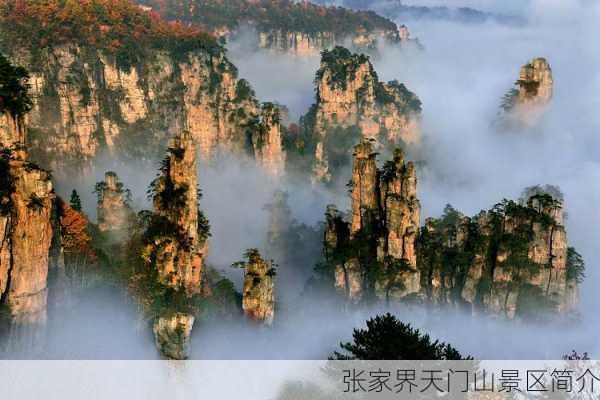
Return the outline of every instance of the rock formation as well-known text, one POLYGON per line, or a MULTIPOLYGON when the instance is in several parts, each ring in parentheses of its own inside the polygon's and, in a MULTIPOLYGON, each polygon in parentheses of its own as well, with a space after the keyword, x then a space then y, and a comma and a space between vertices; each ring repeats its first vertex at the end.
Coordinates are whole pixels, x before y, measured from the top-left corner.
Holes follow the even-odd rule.
POLYGON ((242 306, 244 313, 249 319, 269 325, 273 322, 275 309, 274 286, 275 267, 271 261, 264 260, 256 249, 251 249, 246 253, 247 261, 240 264, 245 270, 243 288, 243 295, 242 306))
POLYGON ((190 295, 201 292, 201 280, 203 269, 203 263, 206 256, 208 229, 207 223, 199 209, 196 168, 196 149, 191 135, 188 131, 184 131, 170 140, 167 155, 163 161, 160 175, 152 182, 152 197, 156 218, 163 224, 163 231, 155 238, 152 250, 158 272, 159 281, 164 285, 179 290, 183 290, 190 295))
POLYGON ((375 138, 379 143, 416 144, 419 140, 419 122, 421 107, 419 99, 402 84, 395 81, 384 83, 380 82, 367 56, 350 53, 346 48, 337 47, 333 50, 323 52, 320 68, 316 75, 317 88, 316 103, 302 120, 304 129, 311 133, 315 139, 315 156, 314 173, 316 181, 326 181, 331 180, 333 169, 343 166, 345 160, 349 160, 350 150, 362 137, 375 138))
POLYGON ((283 175, 285 164, 285 152, 283 147, 280 112, 278 107, 272 103, 264 103, 262 107, 260 120, 254 129, 252 135, 252 143, 254 152, 254 156, 257 161, 270 175, 277 177, 283 175))
POLYGON ((396 45, 402 42, 402 35, 406 35, 390 20, 371 12, 352 10, 348 8, 321 6, 307 1, 299 2, 288 0, 239 0, 226 2, 215 0, 198 0, 189 6, 177 0, 141 0, 148 6, 168 19, 180 21, 205 28, 217 35, 235 39, 238 35, 256 35, 257 47, 300 56, 317 55, 323 50, 339 45, 351 43, 357 50, 373 50, 387 43, 396 45))
POLYGON ((51 222, 53 203, 55 196, 49 173, 29 161, 25 145, 25 128, 22 116, 4 108, 7 103, 3 97, 0 102, 2 108, 0 116, 0 141, 2 154, 0 156, 0 302, 8 306, 15 321, 25 323, 44 322, 46 318, 47 290, 47 281, 49 262, 49 251, 53 235, 51 222))
POLYGON ((164 357, 183 359, 187 357, 187 348, 194 319, 188 304, 194 296, 201 295, 203 291, 204 260, 207 252, 208 223, 199 209, 196 168, 196 149, 190 132, 183 131, 170 141, 166 158, 163 160, 159 176, 151 183, 151 191, 154 208, 154 214, 147 233, 150 242, 145 253, 146 260, 158 271, 156 278, 160 285, 173 293, 167 301, 172 301, 176 298, 181 300, 167 306, 168 312, 159 313, 154 322, 154 331, 157 345, 164 357))
POLYGON ((378 169, 376 163, 376 154, 371 140, 364 140, 355 147, 351 188, 352 209, 349 223, 345 222, 335 207, 329 207, 326 214, 325 243, 325 257, 333 270, 336 288, 354 302, 360 301, 364 296, 373 294, 380 298, 402 298, 420 291, 419 273, 417 269, 416 246, 420 214, 420 205, 416 195, 416 173, 412 162, 405 163, 401 149, 395 149, 393 160, 386 163, 382 169, 378 169))
POLYGON ((155 338, 155 342, 162 355, 168 359, 183 360, 189 358, 190 348, 190 343, 191 333, 195 319, 193 315, 182 313, 176 313, 171 315, 158 318, 155 322, 153 327, 153 331, 155 338))
POLYGON ((572 310, 577 302, 577 285, 582 276, 571 256, 576 254, 574 249, 568 248, 563 219, 563 203, 547 194, 533 194, 522 204, 507 200, 472 218, 466 217, 450 207, 446 209, 443 217, 439 219, 428 219, 419 239, 419 265, 423 294, 427 300, 435 304, 458 306, 474 312, 486 312, 511 318, 517 316, 537 318, 546 312, 562 313, 572 310))
POLYGON ((260 105, 248 83, 237 78, 237 69, 225 56, 225 51, 214 38, 195 29, 167 23, 145 12, 127 0, 104 1, 94 0, 70 8, 66 2, 51 0, 47 7, 55 11, 46 15, 38 10, 39 2, 24 0, 17 11, 12 1, 0 6, 0 31, 7 39, 2 42, 0 50, 30 69, 33 106, 29 119, 32 155, 39 163, 60 173, 69 165, 84 166, 97 155, 105 152, 138 159, 152 159, 172 135, 184 129, 190 132, 203 158, 211 157, 219 150, 245 153, 247 144, 246 130, 249 123, 260 117, 260 105), (34 31, 40 26, 71 26, 60 30, 34 31), (116 39, 99 38, 93 35, 98 32, 116 39), (82 37, 76 32, 93 32, 90 37, 82 37), (138 30, 126 22, 143 24, 138 30), (76 30, 80 24, 96 24, 92 26, 76 30), (114 2, 114 9, 106 9, 114 2))
POLYGON ((510 90, 505 96, 503 100, 502 107, 511 119, 525 125, 535 123, 551 100, 553 92, 553 80, 551 68, 545 58, 536 58, 527 64, 521 67, 519 78, 515 83, 516 87, 510 90))
POLYGON ((124 189, 115 172, 110 171, 105 173, 105 180, 97 183, 95 189, 97 196, 97 217, 99 230, 103 232, 124 232, 128 227, 133 212, 129 206, 130 198, 130 193, 128 189, 124 189))

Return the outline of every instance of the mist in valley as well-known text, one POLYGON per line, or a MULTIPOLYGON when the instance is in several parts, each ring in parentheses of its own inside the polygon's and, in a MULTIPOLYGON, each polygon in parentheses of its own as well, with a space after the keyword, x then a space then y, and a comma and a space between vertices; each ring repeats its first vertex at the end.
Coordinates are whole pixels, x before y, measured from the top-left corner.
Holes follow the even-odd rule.
MULTIPOLYGON (((579 250, 586 262, 586 277, 580 288, 580 313, 567 322, 540 324, 467 315, 457 311, 436 311, 394 304, 391 310, 401 319, 475 357, 491 359, 555 359, 575 348, 600 358, 600 345, 595 338, 600 321, 596 308, 599 298, 595 287, 600 279, 596 266, 600 256, 596 240, 600 235, 600 152, 600 113, 600 54, 596 50, 600 6, 586 2, 531 1, 521 9, 531 23, 520 28, 493 24, 461 25, 456 23, 395 21, 408 24, 412 34, 424 44, 424 52, 383 47, 372 61, 381 80, 397 79, 419 96, 423 104, 423 143, 408 153, 418 163, 418 195, 422 205, 421 219, 439 216, 447 202, 469 216, 506 198, 516 199, 525 187, 537 184, 559 185, 565 197, 569 244, 579 250), (500 132, 494 124, 502 97, 518 77, 519 67, 538 55, 548 59, 554 75, 554 96, 543 118, 532 128, 500 132)), ((321 242, 320 224, 327 204, 334 203, 344 211, 350 204, 344 185, 327 188, 315 187, 297 179, 273 180, 247 160, 224 156, 208 163, 199 163, 199 181, 203 194, 201 205, 212 226, 207 264, 232 280, 240 290, 243 272, 230 267, 249 248, 258 247, 266 258, 274 258, 279 265, 276 286, 277 305, 274 326, 267 328, 246 323, 241 317, 196 323, 193 333, 191 358, 226 359, 325 359, 368 318, 385 311, 385 307, 347 309, 328 298, 307 297, 303 289, 320 255, 318 251, 307 252, 304 258, 282 265, 275 257, 292 249, 271 249, 266 241, 270 215, 264 206, 272 201, 276 189, 286 190, 294 219, 314 230, 316 246, 321 242)), ((7 333, 16 342, 12 348, 0 349, 0 358, 158 358, 149 323, 141 318, 137 304, 116 288, 98 288, 70 295, 70 301, 50 307, 43 346, 35 350, 19 344, 18 332, 7 333)), ((228 45, 230 58, 239 69, 241 77, 249 80, 261 101, 273 101, 289 106, 292 123, 305 113, 314 101, 314 77, 319 57, 303 59, 255 49, 241 38, 228 45)), ((101 159, 83 180, 57 181, 57 192, 67 200, 73 187, 80 193, 86 214, 94 221, 96 200, 92 184, 102 179, 105 170, 115 170, 126 187, 132 191, 135 210, 151 207, 144 193, 157 172, 159 159, 144 165, 101 159)), ((484 1, 487 10, 502 11, 504 1, 484 1)), ((514 11, 513 3, 505 11, 514 11)))

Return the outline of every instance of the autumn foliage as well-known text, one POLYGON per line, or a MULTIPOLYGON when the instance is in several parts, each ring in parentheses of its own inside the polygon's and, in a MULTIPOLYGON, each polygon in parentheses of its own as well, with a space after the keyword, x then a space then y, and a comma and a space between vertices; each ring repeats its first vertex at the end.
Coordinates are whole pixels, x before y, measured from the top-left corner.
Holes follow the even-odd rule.
POLYGON ((145 10, 129 0, 0 0, 0 27, 5 47, 17 45, 38 50, 42 48, 74 42, 95 47, 112 52, 123 50, 134 50, 138 48, 168 48, 173 47, 190 49, 194 48, 215 49, 219 47, 214 37, 196 28, 185 26, 177 22, 164 22, 157 13, 145 10))
POLYGON ((65 260, 67 263, 72 262, 84 262, 87 264, 94 264, 97 260, 96 254, 91 246, 92 239, 88 232, 88 221, 84 214, 73 209, 60 198, 57 203, 61 237, 61 244, 65 254, 65 260))

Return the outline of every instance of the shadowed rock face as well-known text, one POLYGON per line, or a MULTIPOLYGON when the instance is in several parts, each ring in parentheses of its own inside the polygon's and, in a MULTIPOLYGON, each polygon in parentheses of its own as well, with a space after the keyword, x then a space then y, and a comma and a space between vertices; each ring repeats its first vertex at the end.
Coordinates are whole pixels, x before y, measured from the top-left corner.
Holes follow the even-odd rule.
POLYGON ((511 318, 518 316, 530 318, 541 316, 544 312, 552 314, 570 312, 577 303, 577 279, 572 273, 573 266, 569 264, 569 253, 574 250, 568 248, 566 233, 563 223, 563 206, 561 202, 544 195, 534 195, 524 204, 506 201, 472 218, 466 217, 454 210, 447 210, 442 219, 429 219, 421 231, 419 258, 424 296, 432 303, 459 306, 475 312, 486 312, 511 318))
POLYGON ((49 251, 53 234, 51 223, 53 204, 55 196, 48 172, 27 161, 24 125, 19 116, 14 116, 9 113, 3 113, 0 118, 0 137, 3 153, 0 160, 1 175, 0 184, 0 301, 8 305, 16 322, 45 322, 47 297, 47 281, 49 261, 49 251))
POLYGON ((122 184, 115 173, 110 171, 105 173, 105 180, 96 184, 96 191, 98 198, 97 211, 98 227, 101 231, 105 232, 109 231, 114 232, 124 232, 128 228, 132 211, 128 203, 129 191, 124 189, 122 184))
POLYGON ((245 269, 242 307, 246 316, 254 321, 261 322, 269 325, 273 322, 275 309, 274 288, 274 280, 275 270, 271 261, 264 260, 257 251, 252 251, 248 253, 248 260, 244 265, 245 269))
POLYGON ((326 215, 325 246, 325 255, 329 262, 333 263, 336 288, 354 302, 362 299, 365 294, 374 294, 380 298, 401 298, 420 291, 419 273, 416 267, 416 242, 418 231, 420 212, 420 205, 416 195, 416 174, 412 162, 405 163, 402 153, 399 149, 395 151, 394 159, 386 163, 382 170, 376 167, 376 155, 371 141, 365 140, 355 147, 352 180, 352 210, 350 223, 345 222, 334 207, 329 207, 326 215))
POLYGON ((312 132, 316 139, 315 150, 314 177, 316 181, 329 181, 332 177, 332 171, 339 163, 338 158, 349 157, 351 147, 363 137, 376 139, 380 143, 395 143, 416 144, 420 141, 419 124, 421 105, 419 99, 402 84, 395 81, 384 83, 380 82, 367 56, 354 54, 341 47, 337 47, 332 50, 324 52, 321 61, 321 66, 316 75, 317 91, 316 102, 304 119, 304 128, 312 132))
POLYGON ((286 158, 283 146, 280 111, 276 105, 272 103, 264 103, 261 110, 260 121, 253 131, 252 138, 252 142, 255 158, 268 174, 275 177, 279 177, 284 174, 285 160, 286 158))

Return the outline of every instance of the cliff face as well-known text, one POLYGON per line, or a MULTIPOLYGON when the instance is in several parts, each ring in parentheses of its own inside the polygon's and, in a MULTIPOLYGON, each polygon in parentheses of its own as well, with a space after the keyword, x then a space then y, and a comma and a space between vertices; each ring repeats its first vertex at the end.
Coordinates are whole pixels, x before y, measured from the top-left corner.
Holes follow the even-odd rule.
POLYGON ((321 66, 316 75, 317 89, 316 102, 307 115, 303 117, 304 128, 312 133, 316 142, 314 172, 315 180, 328 181, 333 176, 331 169, 339 167, 343 159, 348 157, 352 146, 362 137, 375 138, 379 143, 406 144, 416 144, 419 140, 419 123, 421 104, 416 95, 406 89, 404 85, 394 81, 387 83, 380 82, 367 56, 354 54, 341 47, 323 53, 321 66))
POLYGON ((371 141, 364 140, 355 147, 351 191, 352 204, 351 219, 349 223, 345 222, 335 208, 329 208, 326 216, 325 243, 325 255, 333 270, 336 288, 354 302, 359 301, 367 295, 375 295, 381 299, 400 298, 416 293, 420 290, 419 275, 415 249, 420 217, 420 205, 416 195, 416 174, 412 162, 405 163, 402 153, 398 148, 395 152, 393 160, 386 163, 382 169, 376 167, 376 155, 371 141))
POLYGON ((244 263, 245 273, 244 278, 242 307, 246 316, 254 321, 261 322, 269 325, 273 322, 275 310, 274 287, 274 283, 275 269, 272 262, 264 260, 260 255, 257 250, 253 249, 248 251, 247 258, 247 262, 244 263))
POLYGON ((268 173, 273 176, 278 177, 284 173, 286 155, 283 145, 280 111, 277 106, 272 103, 265 103, 262 107, 260 118, 257 125, 252 131, 252 144, 254 152, 254 156, 257 161, 264 169, 268 173))
POLYGON ((183 290, 190 295, 201 292, 201 280, 203 269, 203 263, 207 250, 207 230, 206 223, 198 208, 199 201, 198 196, 196 169, 196 151, 194 142, 189 132, 184 131, 170 141, 167 155, 163 161, 160 174, 152 183, 153 204, 157 218, 164 226, 163 232, 155 238, 152 250, 158 272, 159 281, 164 285, 179 290, 183 290))
POLYGON ((367 31, 362 29, 353 33, 337 33, 333 31, 312 32, 298 31, 290 31, 282 29, 275 29, 267 31, 260 31, 258 34, 258 44, 260 48, 272 50, 279 52, 291 54, 298 56, 312 56, 319 55, 321 51, 331 49, 338 45, 350 45, 354 50, 361 51, 373 51, 386 44, 401 44, 410 41, 408 30, 404 25, 400 30, 377 30, 367 31))
POLYGON ((96 183, 95 191, 98 197, 97 210, 98 227, 100 231, 123 232, 127 229, 133 212, 129 205, 130 190, 123 189, 123 184, 120 182, 116 173, 110 171, 105 173, 105 177, 104 181, 96 183))
POLYGON ((3 112, 0 119, 0 128, 2 144, 2 154, 0 161, 0 300, 9 306, 11 313, 17 322, 44 322, 46 317, 47 289, 47 280, 49 260, 49 251, 52 239, 52 229, 51 222, 53 203, 55 197, 49 173, 27 161, 24 126, 19 116, 15 116, 8 112, 3 112))
POLYGON ((187 357, 190 337, 194 316, 189 306, 193 301, 192 297, 203 294, 204 259, 207 253, 208 223, 199 209, 199 195, 197 186, 196 149, 190 132, 184 131, 171 140, 158 177, 151 184, 151 192, 154 208, 151 222, 147 229, 146 235, 148 243, 144 253, 146 260, 156 271, 156 279, 165 292, 173 294, 161 300, 166 302, 168 312, 161 310, 155 319, 153 328, 157 345, 163 356, 170 358, 182 359, 187 357))
MULTIPOLYGON (((337 45, 351 44, 358 49, 374 49, 385 42, 397 44, 408 38, 405 31, 406 27, 399 29, 394 22, 372 12, 357 11, 340 7, 329 7, 317 5, 307 1, 299 2, 288 0, 232 0, 228 1, 202 0, 187 1, 171 0, 142 0, 143 3, 169 20, 183 21, 196 26, 200 26, 218 35, 233 36, 239 33, 241 27, 249 26, 255 30, 259 47, 301 56, 308 55, 318 55, 322 50, 331 48, 337 45)), ((242 34, 247 35, 246 31, 242 30, 242 34)))
POLYGON ((439 220, 429 219, 422 231, 419 241, 419 265, 424 296, 434 304, 449 304, 477 312, 486 312, 511 318, 518 316, 530 318, 541 316, 543 312, 562 313, 572 310, 577 301, 577 283, 580 278, 571 257, 574 249, 568 248, 566 233, 564 228, 562 203, 548 195, 537 194, 530 197, 524 205, 507 200, 471 219, 448 207, 444 216, 439 220))
POLYGON ((153 327, 153 331, 155 338, 155 344, 163 356, 168 359, 183 360, 187 359, 191 350, 190 345, 190 339, 195 317, 189 314, 181 313, 177 313, 172 315, 158 318, 154 323, 153 327))
POLYGON ((519 78, 515 83, 515 87, 506 94, 503 100, 502 108, 508 113, 510 118, 522 124, 530 124, 535 123, 551 100, 553 92, 553 81, 552 72, 550 66, 545 58, 536 58, 520 68, 519 78))
POLYGON ((210 157, 220 150, 246 153, 247 125, 260 115, 260 106, 247 82, 237 78, 237 69, 226 59, 224 50, 213 37, 193 29, 166 23, 126 1, 95 0, 81 4, 79 12, 57 0, 51 0, 46 10, 38 1, 26 0, 18 11, 9 3, 0 7, 0 29, 6 40, 0 40, 0 49, 30 70, 33 107, 30 117, 32 156, 41 163, 57 171, 67 164, 84 165, 102 152, 141 159, 160 155, 155 150, 163 147, 170 136, 185 128, 191 133, 203 157, 210 157), (37 32, 33 27, 60 26, 65 28, 37 32), (92 35, 103 32, 102 40, 92 35))

